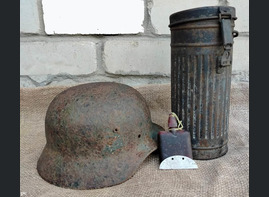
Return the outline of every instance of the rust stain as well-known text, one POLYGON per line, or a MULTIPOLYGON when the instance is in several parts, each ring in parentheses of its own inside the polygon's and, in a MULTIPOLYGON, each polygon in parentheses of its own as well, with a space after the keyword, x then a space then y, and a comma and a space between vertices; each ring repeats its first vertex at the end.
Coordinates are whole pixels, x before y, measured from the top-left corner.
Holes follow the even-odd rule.
POLYGON ((123 84, 108 82, 99 82, 80 85, 67 89, 56 96, 49 106, 45 118, 46 145, 37 163, 37 170, 41 177, 50 183, 62 187, 76 189, 90 189, 101 188, 115 185, 123 182, 131 178, 140 165, 147 156, 157 148, 157 143, 155 140, 157 133, 164 128, 152 123, 149 109, 145 100, 139 92, 133 88, 123 84))
MULTIPOLYGON (((196 8, 175 13, 170 16, 171 42, 171 105, 172 111, 176 113, 183 122, 184 127, 191 133, 192 146, 194 159, 211 159, 219 157, 225 154, 228 150, 227 144, 228 138, 229 116, 231 79, 232 65, 223 67, 220 60, 226 49, 224 38, 229 41, 234 37, 234 20, 236 20, 235 12, 235 8, 222 6, 196 8), (227 28, 223 28, 223 24, 230 24, 227 28), (223 18, 225 23, 221 22, 223 18)), ((232 47, 229 46, 231 50, 232 54, 232 47)))

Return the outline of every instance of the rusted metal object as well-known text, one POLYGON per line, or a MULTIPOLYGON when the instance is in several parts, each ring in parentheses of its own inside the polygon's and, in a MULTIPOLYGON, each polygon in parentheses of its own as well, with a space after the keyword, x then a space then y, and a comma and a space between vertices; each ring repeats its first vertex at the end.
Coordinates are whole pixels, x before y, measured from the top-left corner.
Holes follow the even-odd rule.
POLYGON ((186 169, 197 169, 198 167, 195 162, 192 158, 192 150, 190 134, 187 130, 183 130, 183 126, 181 121, 179 119, 176 114, 172 112, 172 113, 169 114, 168 124, 169 130, 167 131, 160 131, 158 137, 159 135, 159 144, 160 160, 160 164, 159 169, 163 170, 186 169))
POLYGON ((175 117, 172 113, 169 114, 168 123, 169 131, 161 131, 158 133, 159 149, 159 153, 160 160, 161 162, 167 158, 173 156, 177 155, 186 156, 192 159, 193 158, 192 154, 192 150, 190 133, 180 127, 179 126, 175 117))
POLYGON ((140 165, 147 156, 157 148, 157 143, 152 139, 156 139, 158 132, 164 129, 151 121, 150 111, 145 100, 139 92, 133 88, 129 86, 117 83, 107 82, 100 82, 75 86, 68 89, 56 96, 49 106, 46 114, 45 123, 45 130, 47 142, 37 164, 37 169, 41 177, 50 183, 62 187, 76 189, 88 189, 101 188, 115 185, 123 182, 132 177, 140 165))
POLYGON ((187 10, 175 13, 170 16, 171 42, 171 100, 172 110, 181 118, 186 129, 191 132, 193 155, 193 159, 211 159, 219 157, 225 154, 228 150, 227 144, 228 138, 229 114, 232 63, 233 37, 238 36, 238 32, 234 30, 235 8, 231 7, 219 6, 221 7, 204 7, 187 10))

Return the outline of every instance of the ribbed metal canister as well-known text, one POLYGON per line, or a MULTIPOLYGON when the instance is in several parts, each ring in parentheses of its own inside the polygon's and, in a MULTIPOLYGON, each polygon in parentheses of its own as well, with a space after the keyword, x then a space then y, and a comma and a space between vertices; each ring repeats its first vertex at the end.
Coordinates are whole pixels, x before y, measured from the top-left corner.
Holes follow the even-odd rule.
POLYGON ((172 111, 176 113, 183 122, 184 129, 190 131, 192 140, 193 159, 211 159, 219 157, 225 154, 228 150, 227 142, 228 140, 229 118, 230 95, 232 63, 232 53, 233 37, 237 36, 238 32, 233 30, 235 17, 235 8, 231 7, 217 6, 219 7, 205 7, 182 11, 175 13, 170 16, 171 43, 171 99, 172 111))

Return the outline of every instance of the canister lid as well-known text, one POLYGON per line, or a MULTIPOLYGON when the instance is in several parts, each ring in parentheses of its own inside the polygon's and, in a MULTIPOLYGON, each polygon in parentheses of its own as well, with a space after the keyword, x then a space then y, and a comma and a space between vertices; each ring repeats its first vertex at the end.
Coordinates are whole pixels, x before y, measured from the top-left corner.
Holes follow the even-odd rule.
POLYGON ((190 9, 174 13, 169 17, 170 21, 170 23, 169 27, 171 27, 182 23, 198 21, 203 20, 213 19, 217 19, 219 18, 220 10, 221 12, 226 14, 221 15, 225 18, 227 17, 227 18, 231 17, 231 19, 236 20, 237 17, 235 15, 235 9, 234 7, 226 6, 209 6, 205 7, 202 7, 190 9))

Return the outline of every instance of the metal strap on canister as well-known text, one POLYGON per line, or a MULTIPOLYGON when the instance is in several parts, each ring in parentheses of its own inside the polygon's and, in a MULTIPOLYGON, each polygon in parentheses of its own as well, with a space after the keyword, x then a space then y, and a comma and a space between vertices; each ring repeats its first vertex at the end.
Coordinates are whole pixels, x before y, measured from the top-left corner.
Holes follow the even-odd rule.
POLYGON ((223 42, 224 51, 220 58, 219 66, 217 70, 217 74, 218 72, 219 74, 223 72, 223 67, 232 65, 232 59, 231 50, 233 46, 233 38, 238 36, 239 34, 237 30, 232 31, 231 20, 232 20, 232 16, 228 9, 226 9, 223 7, 219 7, 219 19, 221 26, 221 30, 223 42))

